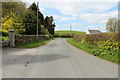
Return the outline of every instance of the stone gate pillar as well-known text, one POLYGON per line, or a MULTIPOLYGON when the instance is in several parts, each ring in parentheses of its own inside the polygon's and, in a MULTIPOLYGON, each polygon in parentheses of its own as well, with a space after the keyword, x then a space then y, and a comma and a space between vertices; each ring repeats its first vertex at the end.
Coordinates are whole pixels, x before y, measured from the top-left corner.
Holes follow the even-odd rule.
POLYGON ((8 32, 10 32, 9 35, 10 47, 15 47, 15 32, 14 34, 15 30, 12 29, 8 32))

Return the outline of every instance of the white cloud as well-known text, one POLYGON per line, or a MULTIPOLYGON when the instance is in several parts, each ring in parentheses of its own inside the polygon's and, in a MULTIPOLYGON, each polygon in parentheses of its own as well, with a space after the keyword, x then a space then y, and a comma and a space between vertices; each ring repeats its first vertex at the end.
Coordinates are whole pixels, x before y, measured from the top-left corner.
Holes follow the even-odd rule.
POLYGON ((59 18, 60 23, 61 22, 73 20, 77 20, 77 18, 75 17, 63 17, 59 18))
POLYGON ((84 20, 89 23, 94 24, 105 24, 108 19, 114 17, 118 17, 118 11, 114 11, 110 12, 98 14, 96 13, 83 13, 78 16, 83 20, 84 20))
POLYGON ((96 2, 86 2, 78 3, 74 2, 72 3, 70 2, 66 3, 58 2, 60 3, 56 2, 52 2, 54 3, 41 3, 41 5, 48 7, 57 9, 58 10, 62 13, 66 15, 72 16, 70 17, 59 17, 60 19, 60 21, 64 21, 71 20, 80 19, 83 20, 81 19, 85 20, 90 23, 103 24, 107 21, 105 20, 111 17, 116 17, 118 16, 117 12, 118 13, 117 11, 109 12, 110 13, 106 12, 103 11, 106 11, 117 5, 117 3, 107 2, 98 2, 100 3, 96 2), (86 12, 88 11, 92 11, 92 13, 86 12), (78 17, 79 15, 79 18, 78 17))
POLYGON ((70 17, 62 16, 54 14, 52 15, 54 19, 60 21, 58 22, 62 22, 72 20, 77 20, 77 18, 75 17, 70 17))
POLYGON ((57 9, 58 10, 62 13, 68 15, 73 15, 74 17, 74 15, 82 13, 82 12, 91 10, 91 11, 95 12, 99 13, 97 12, 102 12, 108 10, 114 6, 118 4, 117 3, 107 2, 98 2, 100 3, 96 2, 81 2, 77 3, 75 2, 71 3, 71 2, 66 3, 58 2, 60 3, 55 2, 47 3, 43 2, 45 3, 41 3, 41 5, 48 7, 57 9))

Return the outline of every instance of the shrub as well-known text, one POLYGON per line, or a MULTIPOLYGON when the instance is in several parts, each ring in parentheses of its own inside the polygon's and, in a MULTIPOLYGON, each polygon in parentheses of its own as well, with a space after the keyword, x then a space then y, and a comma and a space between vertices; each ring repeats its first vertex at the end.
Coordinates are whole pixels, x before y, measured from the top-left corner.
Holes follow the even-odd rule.
POLYGON ((97 45, 98 45, 99 48, 105 49, 111 51, 115 50, 113 51, 118 51, 120 46, 119 47, 120 42, 115 40, 111 38, 112 39, 110 39, 106 41, 99 41, 97 45))
MULTIPOLYGON (((2 32, 2 36, 8 36, 10 34, 6 32, 2 32)), ((0 33, 1 33, 1 32, 0 31, 0 33)))
POLYGON ((95 56, 98 56, 106 60, 108 60, 116 63, 120 62, 119 55, 120 57, 120 53, 115 51, 111 51, 99 48, 95 48, 97 49, 93 49, 91 50, 93 51, 89 52, 95 56))
POLYGON ((4 37, 5 36, 0 36, 0 40, 2 41, 6 41, 10 39, 9 38, 8 36, 4 37))

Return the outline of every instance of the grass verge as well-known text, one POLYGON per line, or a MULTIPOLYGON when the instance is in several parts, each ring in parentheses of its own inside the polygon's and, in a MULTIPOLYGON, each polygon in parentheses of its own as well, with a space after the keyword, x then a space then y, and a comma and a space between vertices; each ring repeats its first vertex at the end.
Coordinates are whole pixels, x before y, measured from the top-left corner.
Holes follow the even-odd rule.
POLYGON ((101 58, 105 60, 112 61, 110 62, 116 63, 120 62, 120 60, 118 58, 118 52, 105 50, 101 49, 98 47, 94 45, 87 43, 82 43, 77 41, 72 38, 68 38, 70 39, 67 39, 67 43, 68 42, 72 45, 80 49, 93 55, 101 58), (114 52, 115 55, 113 55, 114 52))
POLYGON ((87 43, 82 43, 77 41, 72 38, 68 38, 67 41, 68 42, 72 45, 86 52, 90 53, 92 51, 90 50, 96 48, 96 46, 95 45, 91 45, 87 43))
POLYGON ((52 39, 42 40, 37 40, 39 41, 29 43, 17 45, 15 48, 35 48, 46 44, 53 40, 55 38, 50 38, 52 39))

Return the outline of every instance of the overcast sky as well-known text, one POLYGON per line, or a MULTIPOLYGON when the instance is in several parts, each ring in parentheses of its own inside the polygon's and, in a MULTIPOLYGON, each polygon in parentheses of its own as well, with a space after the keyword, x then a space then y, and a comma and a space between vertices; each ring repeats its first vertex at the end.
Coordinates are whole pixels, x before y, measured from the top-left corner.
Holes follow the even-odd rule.
POLYGON ((56 25, 56 30, 69 30, 69 26, 72 25, 72 29, 74 30, 81 31, 85 31, 89 28, 90 29, 99 29, 99 27, 101 31, 105 31, 105 29, 106 21, 110 18, 116 17, 117 19, 118 15, 118 0, 93 0, 95 1, 91 0, 23 0, 21 1, 27 2, 28 5, 32 4, 34 2, 39 2, 39 7, 42 13, 46 16, 50 16, 52 15, 54 17, 56 25))

